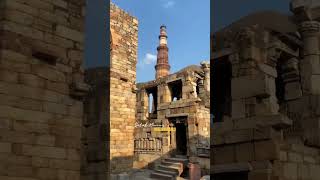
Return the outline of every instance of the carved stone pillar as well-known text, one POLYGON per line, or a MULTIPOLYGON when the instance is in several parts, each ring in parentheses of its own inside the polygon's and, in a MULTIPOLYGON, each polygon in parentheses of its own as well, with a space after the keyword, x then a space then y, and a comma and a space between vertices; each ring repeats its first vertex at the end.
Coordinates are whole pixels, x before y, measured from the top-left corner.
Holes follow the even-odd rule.
POLYGON ((149 112, 148 114, 149 110, 149 103, 148 92, 147 94, 146 90, 144 90, 141 92, 142 102, 143 102, 142 105, 143 105, 142 108, 142 120, 147 120, 148 116, 149 118, 149 112))
POLYGON ((281 74, 285 86, 285 90, 284 99, 287 100, 293 100, 301 97, 302 95, 302 89, 300 81, 299 61, 297 58, 292 58, 288 60, 287 60, 283 66, 282 67, 283 72, 282 75, 281 74))
POLYGON ((320 23, 316 21, 306 21, 300 24, 300 31, 303 37, 303 41, 304 45, 303 50, 303 59, 300 64, 301 72, 301 77, 302 85, 304 93, 311 94, 320 94, 320 85, 319 87, 320 79, 320 69, 319 54, 320 56, 319 49, 319 39, 320 23))
POLYGON ((201 61, 201 65, 203 70, 205 74, 204 81, 204 88, 206 91, 210 91, 210 65, 207 61, 203 61, 202 63, 201 61))
POLYGON ((158 104, 157 106, 160 107, 158 106, 160 102, 161 103, 164 103, 171 102, 171 95, 170 90, 167 84, 162 84, 158 86, 158 97, 154 97, 154 98, 158 98, 157 102, 158 104))
POLYGON ((186 78, 184 82, 183 81, 182 94, 182 99, 186 99, 195 98, 197 97, 196 89, 197 83, 194 81, 196 80, 194 72, 187 72, 186 78))

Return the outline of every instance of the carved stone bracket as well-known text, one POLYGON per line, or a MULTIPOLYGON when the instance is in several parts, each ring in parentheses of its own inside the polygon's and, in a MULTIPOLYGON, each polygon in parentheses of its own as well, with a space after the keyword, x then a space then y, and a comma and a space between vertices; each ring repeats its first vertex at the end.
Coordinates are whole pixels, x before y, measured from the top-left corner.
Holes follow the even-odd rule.
POLYGON ((88 84, 81 82, 73 82, 71 86, 71 90, 70 94, 72 97, 81 98, 85 97, 88 93, 90 89, 90 86, 88 84))
POLYGON ((313 36, 317 33, 319 33, 320 29, 320 23, 316 21, 305 21, 301 23, 299 29, 301 33, 305 36, 309 36, 307 35, 313 36))

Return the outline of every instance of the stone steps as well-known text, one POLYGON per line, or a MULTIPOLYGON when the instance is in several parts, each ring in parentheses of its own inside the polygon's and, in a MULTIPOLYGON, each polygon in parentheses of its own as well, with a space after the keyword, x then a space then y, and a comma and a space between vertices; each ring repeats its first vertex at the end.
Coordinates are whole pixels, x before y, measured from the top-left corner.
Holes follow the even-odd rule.
POLYGON ((151 178, 157 179, 170 180, 175 180, 175 176, 163 173, 155 172, 154 171, 151 175, 151 178))
POLYGON ((155 172, 167 174, 174 176, 177 176, 179 174, 176 172, 174 172, 161 169, 156 169, 155 172))
POLYGON ((150 177, 156 179, 172 179, 176 180, 183 172, 186 167, 187 167, 188 163, 189 162, 187 157, 185 156, 181 156, 177 155, 174 157, 167 158, 163 160, 162 160, 160 165, 159 165, 155 168, 154 172, 152 172, 150 177))

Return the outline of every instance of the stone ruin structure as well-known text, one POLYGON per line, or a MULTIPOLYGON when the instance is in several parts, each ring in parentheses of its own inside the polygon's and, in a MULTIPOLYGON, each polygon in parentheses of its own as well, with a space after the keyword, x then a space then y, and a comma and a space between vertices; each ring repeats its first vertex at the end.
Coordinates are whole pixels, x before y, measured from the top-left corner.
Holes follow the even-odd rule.
POLYGON ((83 61, 85 0, 61 0, 57 1, 37 0, 0 0, 0 7, 0 139, 0 180, 42 180, 46 179, 65 180, 80 180, 81 148, 81 136, 83 116, 83 98, 88 90, 88 86, 84 84, 84 70, 81 65, 83 61))
POLYGON ((320 1, 302 1, 297 0, 291 2, 291 10, 294 14, 289 16, 274 12, 260 12, 247 16, 216 33, 212 37, 212 55, 214 89, 212 98, 214 114, 211 147, 211 177, 216 180, 225 180, 229 179, 238 180, 316 180, 320 178, 320 131, 319 127, 320 107, 320 48, 319 44, 320 36, 320 1))
MULTIPOLYGON (((208 171, 209 107, 209 64, 203 62, 201 66, 190 66, 174 74, 169 74, 169 66, 166 57, 168 48, 159 45, 159 55, 157 68, 157 80, 137 85, 136 78, 138 20, 112 4, 110 8, 110 55, 111 59, 110 67, 83 70, 85 0, 1 0, 0 5, 0 152, 0 180, 76 180, 109 179, 108 174, 119 174, 130 170, 143 164, 152 165, 152 161, 140 162, 138 157, 144 158, 143 154, 150 151, 150 143, 146 148, 137 144, 147 136, 159 140, 159 151, 153 153, 155 157, 169 157, 173 154, 184 154, 189 162, 199 162, 204 171, 208 171), (153 122, 166 126, 176 126, 177 132, 158 132, 134 128, 136 122, 153 122), (145 105, 140 98, 145 98, 144 91, 151 88, 158 94, 153 113, 144 112, 145 105), (181 142, 174 139, 175 133, 184 138, 187 146, 180 148, 181 142), (110 108, 106 104, 110 99, 110 108), (177 101, 171 102, 175 96, 177 101)), ((161 35, 161 42, 165 42, 166 36, 161 35)))
POLYGON ((134 168, 140 168, 149 167, 157 170, 151 177, 165 178, 166 171, 170 171, 164 162, 160 162, 167 157, 167 161, 173 160, 172 157, 183 159, 187 162, 198 163, 204 174, 209 174, 210 164, 209 154, 210 125, 210 64, 205 61, 201 62, 201 66, 193 65, 187 67, 175 73, 170 74, 170 67, 168 57, 167 37, 166 26, 160 26, 159 42, 157 59, 155 80, 137 84, 136 126, 135 133, 135 155, 134 168), (142 124, 142 128, 138 127, 142 124), (154 127, 162 127, 162 129, 154 127))
MULTIPOLYGON (((134 169, 149 168, 159 170, 155 166, 159 164, 165 157, 169 158, 175 154, 185 155, 187 161, 194 162, 200 162, 201 167, 205 173, 209 174, 209 112, 210 102, 209 98, 210 84, 210 67, 208 63, 204 62, 199 66, 190 66, 174 74, 170 74, 170 66, 168 62, 168 53, 166 27, 162 25, 160 29, 158 52, 158 58, 156 68, 156 80, 144 83, 136 84, 136 72, 138 37, 138 20, 111 3, 110 12, 110 47, 111 51, 110 78, 110 123, 108 128, 110 129, 110 165, 109 169, 113 177, 125 177, 124 174, 129 172, 134 169), (151 127, 139 128, 136 124, 152 124, 165 127, 172 127, 179 126, 176 137, 175 132, 162 131, 164 132, 157 132, 151 127), (148 95, 153 94, 154 100, 149 106, 148 102, 148 95), (152 112, 147 110, 153 108, 152 112)), ((94 74, 90 79, 94 77, 101 79, 108 69, 99 68, 88 70, 88 74, 94 74)), ((166 174, 162 178, 171 178, 182 173, 181 167, 177 173, 175 168, 172 173, 166 174)), ((95 95, 100 97, 99 92, 95 95)), ((157 172, 161 173, 161 169, 157 172)), ((164 172, 168 172, 167 168, 164 172)))
POLYGON ((125 172, 131 169, 133 164, 134 140, 134 129, 136 109, 135 107, 136 101, 136 70, 137 58, 138 36, 138 23, 137 19, 131 16, 113 4, 110 4, 110 28, 111 40, 110 44, 111 50, 110 55, 111 59, 110 64, 110 163, 111 173, 116 173, 125 172))

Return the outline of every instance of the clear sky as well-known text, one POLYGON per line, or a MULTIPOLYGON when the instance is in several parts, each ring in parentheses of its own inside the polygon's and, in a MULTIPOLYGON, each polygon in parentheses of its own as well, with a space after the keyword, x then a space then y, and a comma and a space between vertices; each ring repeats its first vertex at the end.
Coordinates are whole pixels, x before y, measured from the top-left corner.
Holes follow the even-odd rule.
POLYGON ((281 12, 286 13, 290 13, 289 9, 290 5, 289 7, 290 0, 212 0, 211 9, 211 14, 213 22, 211 28, 212 32, 214 32, 239 19, 242 17, 247 15, 251 13, 263 10, 272 10, 281 12))
POLYGON ((155 71, 154 67, 156 60, 158 41, 158 37, 161 25, 164 24, 167 26, 169 54, 169 62, 171 66, 171 72, 175 72, 189 65, 198 64, 203 60, 209 60, 210 54, 210 0, 202 0, 198 1, 194 0, 112 0, 112 2, 129 13, 137 18, 139 22, 138 47, 137 81, 138 82, 143 82, 153 80, 155 76, 155 71))

